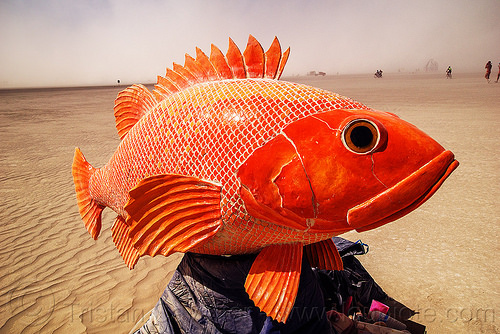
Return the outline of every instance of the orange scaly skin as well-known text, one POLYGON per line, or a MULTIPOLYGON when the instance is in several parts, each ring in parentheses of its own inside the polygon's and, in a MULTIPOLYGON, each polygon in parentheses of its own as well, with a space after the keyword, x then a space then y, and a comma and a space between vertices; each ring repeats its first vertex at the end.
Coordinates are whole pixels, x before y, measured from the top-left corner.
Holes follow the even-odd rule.
POLYGON ((128 192, 147 176, 168 173, 195 176, 201 179, 214 181, 222 184, 222 199, 221 203, 223 226, 217 235, 202 246, 191 251, 214 254, 231 254, 256 252, 266 244, 289 242, 290 234, 302 235, 298 239, 306 243, 319 241, 329 236, 318 237, 283 227, 273 226, 274 231, 266 231, 266 224, 246 215, 244 206, 239 195, 240 184, 237 178, 236 171, 254 151, 276 136, 285 125, 318 111, 346 108, 363 108, 363 106, 329 92, 300 85, 266 79, 234 79, 197 85, 168 97, 141 119, 122 141, 107 165, 95 172, 91 179, 91 192, 94 200, 111 208, 123 217, 127 217, 124 207, 129 198, 128 192), (288 234, 285 239, 282 234, 288 234))
POLYGON ((327 269, 342 269, 342 263, 330 237, 354 229, 361 231, 377 227, 403 216, 426 201, 458 165, 451 152, 445 150, 426 134, 392 114, 373 110, 348 98, 317 88, 278 80, 288 57, 288 50, 282 54, 277 38, 266 53, 252 35, 243 55, 231 40, 226 57, 214 45, 209 58, 198 48, 196 60, 188 55, 184 66, 176 65, 157 81, 153 94, 141 85, 131 86, 119 94, 115 102, 117 129, 122 141, 108 163, 100 169, 92 168, 77 148, 73 165, 73 173, 80 213, 92 237, 97 238, 101 227, 101 212, 107 206, 119 214, 112 228, 114 242, 128 266, 132 269, 140 256, 168 255, 178 251, 220 255, 225 254, 260 253, 250 271, 245 287, 255 304, 274 319, 285 322, 292 308, 297 291, 303 247, 311 264, 327 269))

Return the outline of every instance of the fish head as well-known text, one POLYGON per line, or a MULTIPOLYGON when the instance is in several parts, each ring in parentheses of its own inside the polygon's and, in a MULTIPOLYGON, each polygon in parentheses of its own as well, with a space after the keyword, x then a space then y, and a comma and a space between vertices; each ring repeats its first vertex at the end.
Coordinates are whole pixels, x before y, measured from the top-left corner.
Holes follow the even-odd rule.
POLYGON ((351 230, 364 231, 383 225, 407 214, 419 206, 432 196, 444 181, 458 165, 454 155, 421 130, 393 114, 374 110, 332 110, 306 117, 290 124, 277 136, 255 151, 237 171, 242 186, 240 193, 249 213, 261 219, 302 231, 337 234, 351 230))

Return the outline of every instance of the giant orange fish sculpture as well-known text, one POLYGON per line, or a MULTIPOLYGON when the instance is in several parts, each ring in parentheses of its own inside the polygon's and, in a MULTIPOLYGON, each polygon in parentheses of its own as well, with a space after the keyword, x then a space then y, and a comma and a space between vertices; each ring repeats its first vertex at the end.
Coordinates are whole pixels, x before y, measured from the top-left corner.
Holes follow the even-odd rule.
POLYGON ((80 214, 92 237, 97 240, 101 227, 101 213, 106 206, 119 214, 112 228, 112 237, 126 264, 132 269, 141 255, 169 255, 175 252, 194 252, 213 255, 259 253, 247 277, 244 288, 257 307, 276 320, 285 322, 291 311, 298 288, 303 251, 313 266, 328 269, 342 269, 342 262, 331 237, 350 230, 364 231, 386 224, 412 211, 432 196, 458 164, 453 155, 420 130, 390 113, 376 111, 350 99, 331 92, 301 84, 278 81, 289 55, 289 49, 283 53, 276 37, 266 53, 251 35, 243 55, 231 39, 226 56, 213 44, 210 57, 196 48, 196 59, 186 55, 184 66, 173 64, 164 77, 159 76, 153 92, 141 85, 134 85, 119 93, 114 106, 117 130, 122 141, 108 163, 100 169, 93 168, 76 148, 72 169, 80 214))

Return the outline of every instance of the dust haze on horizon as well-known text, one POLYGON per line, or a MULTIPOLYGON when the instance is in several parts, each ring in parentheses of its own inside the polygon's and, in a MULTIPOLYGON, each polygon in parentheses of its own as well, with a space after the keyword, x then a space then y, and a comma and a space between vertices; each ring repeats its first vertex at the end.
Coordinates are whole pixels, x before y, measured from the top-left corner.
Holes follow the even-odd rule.
POLYGON ((250 34, 255 35, 266 51, 275 36, 280 40, 283 50, 290 46, 291 54, 283 76, 303 75, 312 70, 335 74, 371 73, 380 68, 386 73, 423 71, 428 60, 434 59, 443 73, 449 64, 455 72, 483 72, 486 61, 492 60, 495 72, 500 59, 500 0, 414 0, 288 1, 232 1, 228 0, 146 1, 113 0, 103 1, 71 1, 1 0, 0 5, 0 88, 105 85, 111 85, 120 80, 122 84, 156 82, 156 76, 165 74, 166 67, 172 67, 172 61, 183 65, 185 52, 195 57, 195 46, 200 47, 208 56, 212 42, 226 53, 230 36, 243 52, 250 34))

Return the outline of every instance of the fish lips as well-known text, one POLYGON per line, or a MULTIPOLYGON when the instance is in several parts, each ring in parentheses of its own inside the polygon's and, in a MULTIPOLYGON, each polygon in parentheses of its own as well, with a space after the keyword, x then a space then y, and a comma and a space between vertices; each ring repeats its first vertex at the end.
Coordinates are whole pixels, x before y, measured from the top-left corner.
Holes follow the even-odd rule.
POLYGON ((451 173, 458 167, 459 163, 455 160, 452 152, 448 151, 444 151, 439 155, 410 175, 387 190, 356 206, 350 209, 347 214, 347 221, 350 227, 360 232, 369 230, 380 226, 395 220, 407 214, 417 208, 431 197, 439 188, 451 173))

